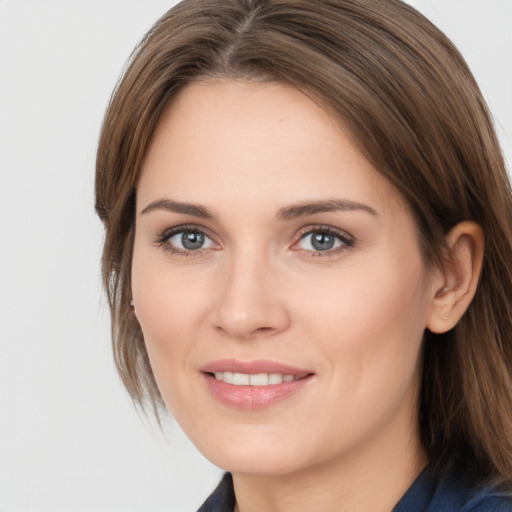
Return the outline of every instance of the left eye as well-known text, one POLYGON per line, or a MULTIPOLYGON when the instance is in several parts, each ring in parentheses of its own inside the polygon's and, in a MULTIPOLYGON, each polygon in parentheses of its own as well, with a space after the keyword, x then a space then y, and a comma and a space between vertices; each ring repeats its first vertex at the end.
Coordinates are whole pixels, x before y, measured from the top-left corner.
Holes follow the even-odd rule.
POLYGON ((318 252, 324 252, 331 251, 345 245, 351 245, 349 240, 337 234, 323 230, 315 230, 317 231, 312 231, 302 236, 298 244, 298 247, 303 250, 318 252))
POLYGON ((211 248, 215 246, 214 242, 206 235, 200 231, 184 230, 174 234, 167 239, 168 243, 178 250, 187 251, 198 251, 196 250, 211 248))

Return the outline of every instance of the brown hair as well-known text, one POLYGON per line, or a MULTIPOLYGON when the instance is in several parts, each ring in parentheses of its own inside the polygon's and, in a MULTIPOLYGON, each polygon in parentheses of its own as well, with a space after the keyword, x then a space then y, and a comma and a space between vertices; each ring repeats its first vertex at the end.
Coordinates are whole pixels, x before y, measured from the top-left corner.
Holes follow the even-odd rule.
POLYGON ((146 149, 164 107, 189 83, 217 78, 268 80, 289 83, 314 98, 346 126, 367 158, 405 197, 415 215, 426 264, 443 266, 445 234, 462 219, 480 223, 486 235, 486 249, 480 283, 474 300, 456 327, 444 335, 425 334, 423 379, 419 417, 422 440, 431 460, 442 461, 448 454, 475 468, 478 477, 497 477, 512 489, 512 200, 506 168, 485 102, 464 60, 448 38, 410 6, 396 0, 185 0, 163 16, 139 44, 125 73, 114 92, 104 120, 97 156, 96 209, 107 229, 103 257, 103 277, 110 304, 115 361, 124 384, 137 404, 151 403, 154 408, 162 401, 153 377, 140 328, 130 312, 131 285, 130 280, 136 186, 146 149))

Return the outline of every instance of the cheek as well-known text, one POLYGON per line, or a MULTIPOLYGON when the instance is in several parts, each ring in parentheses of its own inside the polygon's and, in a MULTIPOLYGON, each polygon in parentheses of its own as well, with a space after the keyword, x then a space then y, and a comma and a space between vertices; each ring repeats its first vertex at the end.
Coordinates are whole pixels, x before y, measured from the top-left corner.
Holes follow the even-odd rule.
POLYGON ((155 258, 154 250, 148 250, 135 244, 132 266, 132 290, 135 306, 135 313, 142 330, 151 366, 164 401, 169 402, 169 390, 178 389, 182 371, 187 363, 191 340, 195 339, 193 331, 200 321, 204 294, 198 291, 194 278, 190 279, 190 275, 185 279, 180 272, 169 268, 162 258, 155 258))
POLYGON ((326 284, 318 295, 308 297, 304 313, 309 308, 308 318, 313 319, 309 327, 310 333, 330 355, 331 371, 352 376, 347 380, 352 387, 377 385, 379 381, 384 385, 397 379, 410 379, 416 370, 426 320, 427 286, 421 258, 410 258, 405 265, 398 265, 394 257, 370 266, 364 266, 364 272, 351 268, 338 279, 326 284))
POLYGON ((205 296, 204 291, 204 276, 199 272, 191 272, 172 265, 161 252, 152 247, 146 247, 143 243, 135 241, 132 265, 132 291, 135 303, 135 312, 148 342, 168 345, 170 340, 179 337, 179 333, 195 326, 201 314, 202 300, 205 296))
POLYGON ((322 407, 321 403, 312 405, 311 415, 317 418, 324 429, 321 434, 315 431, 311 443, 319 437, 329 438, 342 446, 371 438, 372 434, 396 418, 402 418, 407 423, 415 413, 420 373, 420 358, 425 319, 425 282, 421 261, 404 266, 380 265, 359 273, 354 268, 344 276, 343 286, 324 287, 318 295, 310 296, 303 306, 309 305, 309 314, 304 310, 303 318, 308 318, 307 339, 315 341, 316 349, 322 356, 322 375, 327 383, 325 401, 338 407, 322 407))
POLYGON ((181 425, 188 416, 198 417, 202 411, 196 409, 196 404, 200 403, 196 394, 197 388, 190 384, 190 355, 193 348, 193 340, 198 339, 193 327, 198 325, 198 303, 201 295, 187 288, 177 293, 176 283, 167 282, 157 275, 155 279, 147 275, 142 287, 138 287, 134 282, 134 295, 137 299, 136 308, 136 315, 142 330, 151 368, 162 398, 168 409, 181 425))

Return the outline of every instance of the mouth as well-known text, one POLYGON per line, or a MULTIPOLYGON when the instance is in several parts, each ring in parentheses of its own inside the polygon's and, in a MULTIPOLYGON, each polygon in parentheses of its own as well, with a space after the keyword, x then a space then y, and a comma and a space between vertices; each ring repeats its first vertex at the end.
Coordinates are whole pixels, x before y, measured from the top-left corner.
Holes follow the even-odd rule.
POLYGON ((292 397, 302 391, 315 376, 313 372, 270 361, 261 361, 244 362, 236 360, 220 360, 207 365, 201 369, 208 390, 215 399, 230 407, 245 410, 255 410, 265 408, 292 397))
POLYGON ((301 375, 274 373, 259 373, 255 374, 243 373, 237 373, 226 371, 224 372, 207 373, 212 377, 219 381, 237 386, 254 386, 256 387, 274 385, 296 381, 306 377, 310 374, 301 375))

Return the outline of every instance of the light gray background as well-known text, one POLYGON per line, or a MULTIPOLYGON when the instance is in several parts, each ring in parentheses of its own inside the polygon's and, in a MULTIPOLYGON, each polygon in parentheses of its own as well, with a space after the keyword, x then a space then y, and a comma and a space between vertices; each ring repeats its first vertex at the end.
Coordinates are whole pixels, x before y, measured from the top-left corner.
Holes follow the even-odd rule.
MULTIPOLYGON (((165 435, 137 415, 116 377, 110 353, 109 320, 99 281, 99 262, 103 230, 93 211, 93 177, 95 150, 102 114, 111 90, 132 48, 153 22, 175 2, 160 0, 0 0, 0 512, 106 511, 194 511, 217 482, 220 472, 199 455, 174 423, 166 424, 165 435)), ((496 118, 499 135, 510 162, 512 148, 512 0, 410 0, 453 38, 470 63, 496 118)))

